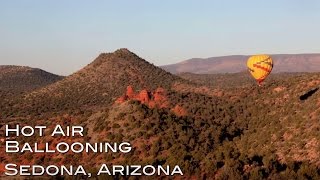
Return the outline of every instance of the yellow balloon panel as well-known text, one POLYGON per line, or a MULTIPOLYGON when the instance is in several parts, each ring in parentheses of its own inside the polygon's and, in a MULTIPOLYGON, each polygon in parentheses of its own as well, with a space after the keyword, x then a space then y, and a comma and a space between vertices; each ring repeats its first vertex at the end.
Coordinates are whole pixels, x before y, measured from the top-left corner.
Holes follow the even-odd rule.
POLYGON ((248 59, 247 64, 248 69, 252 76, 260 83, 269 75, 272 70, 273 66, 273 62, 271 57, 267 55, 255 55, 253 56, 252 56, 248 59))

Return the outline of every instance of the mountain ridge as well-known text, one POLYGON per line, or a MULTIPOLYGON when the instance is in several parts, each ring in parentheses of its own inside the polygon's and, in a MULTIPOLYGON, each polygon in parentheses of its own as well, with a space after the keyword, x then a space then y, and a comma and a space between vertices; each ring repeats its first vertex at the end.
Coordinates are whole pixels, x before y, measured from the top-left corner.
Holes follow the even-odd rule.
POLYGON ((43 70, 38 68, 32 68, 28 66, 5 65, 0 65, 0 89, 3 90, 18 91, 20 92, 33 90, 37 88, 43 87, 50 84, 58 81, 64 78, 63 76, 60 76, 43 70))
MULTIPOLYGON (((189 72, 199 74, 207 74, 230 73, 237 73, 246 70, 246 61, 250 55, 231 55, 229 56, 223 56, 204 58, 194 58, 177 63, 161 66, 163 69, 174 74, 185 72, 189 72)), ((271 55, 274 61, 274 68, 273 72, 316 72, 320 71, 320 53, 311 53, 309 54, 275 54, 271 55)))
POLYGON ((57 111, 68 109, 76 110, 77 109, 84 109, 101 108, 111 104, 126 91, 127 86, 131 85, 138 90, 146 89, 149 90, 154 90, 159 87, 170 89, 174 82, 183 81, 187 81, 179 77, 171 74, 155 66, 126 49, 122 48, 112 53, 102 53, 89 64, 76 72, 55 83, 49 85, 38 90, 26 94, 23 99, 24 109, 27 107, 32 109, 36 112, 43 112, 52 110, 57 111), (31 103, 33 106, 29 107, 31 103))

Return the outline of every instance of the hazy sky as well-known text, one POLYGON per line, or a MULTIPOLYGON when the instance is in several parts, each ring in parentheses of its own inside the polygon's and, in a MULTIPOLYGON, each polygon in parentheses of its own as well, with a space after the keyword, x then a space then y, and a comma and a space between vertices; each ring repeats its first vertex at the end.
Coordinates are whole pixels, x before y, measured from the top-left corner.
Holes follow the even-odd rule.
POLYGON ((24 65, 41 68, 54 73, 67 75, 79 69, 92 61, 99 53, 113 51, 119 48, 125 47, 147 60, 157 65, 169 64, 195 57, 205 57, 240 54, 273 53, 320 53, 320 0, 267 0, 263 1, 251 0, 162 0, 116 0, 112 1, 92 0, 58 0, 54 1, 44 0, 0 0, 0 65, 7 64, 24 65))

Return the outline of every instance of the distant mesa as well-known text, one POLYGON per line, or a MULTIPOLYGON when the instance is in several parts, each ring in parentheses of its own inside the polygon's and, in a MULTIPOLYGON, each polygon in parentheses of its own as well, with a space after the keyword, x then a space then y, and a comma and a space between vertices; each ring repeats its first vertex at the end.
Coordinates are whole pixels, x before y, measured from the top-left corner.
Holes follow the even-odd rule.
MULTIPOLYGON (((184 61, 174 64, 162 66, 160 67, 171 73, 178 74, 183 72, 187 72, 199 74, 206 74, 229 73, 236 73, 246 71, 246 62, 249 56, 237 55, 231 56, 214 57, 206 58, 195 58, 184 61)), ((282 72, 320 72, 320 54, 274 54, 276 55, 271 55, 274 61, 274 67, 273 72, 277 73, 282 72)))

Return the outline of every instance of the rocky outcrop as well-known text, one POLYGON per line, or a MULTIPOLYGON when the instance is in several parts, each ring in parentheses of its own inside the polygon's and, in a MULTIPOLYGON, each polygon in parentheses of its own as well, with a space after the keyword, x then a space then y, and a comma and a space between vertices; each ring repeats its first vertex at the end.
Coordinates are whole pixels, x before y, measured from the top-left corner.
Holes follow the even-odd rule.
POLYGON ((180 105, 176 105, 172 110, 177 116, 186 116, 187 114, 186 110, 182 107, 180 105))
POLYGON ((152 108, 156 107, 163 108, 167 107, 169 106, 169 102, 167 97, 165 89, 161 88, 157 88, 154 92, 149 91, 146 89, 144 89, 139 92, 135 92, 133 87, 130 85, 129 85, 125 94, 117 99, 116 102, 116 103, 120 104, 126 101, 132 100, 136 100, 141 102, 142 103, 147 105, 152 108))
POLYGON ((172 105, 168 99, 166 90, 160 87, 156 89, 156 90, 152 92, 145 89, 144 89, 139 92, 135 92, 132 86, 130 85, 129 85, 125 94, 117 99, 115 102, 117 104, 121 104, 127 101, 134 100, 141 102, 143 104, 145 104, 151 108, 165 108, 174 107, 170 110, 173 112, 178 116, 186 116, 187 112, 184 108, 179 105, 172 105))
POLYGON ((136 95, 135 94, 134 90, 132 86, 128 86, 127 88, 126 95, 128 98, 132 98, 136 95))
POLYGON ((140 91, 140 92, 137 97, 136 99, 140 101, 141 101, 141 102, 146 104, 150 102, 150 98, 149 93, 148 91, 144 89, 145 90, 140 91))

